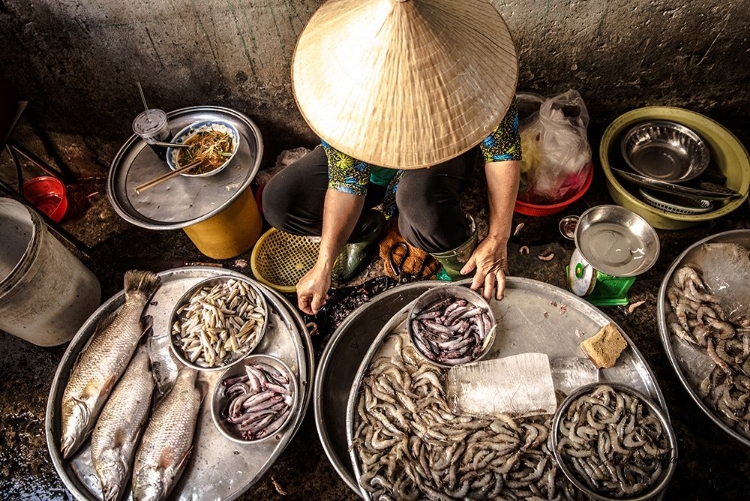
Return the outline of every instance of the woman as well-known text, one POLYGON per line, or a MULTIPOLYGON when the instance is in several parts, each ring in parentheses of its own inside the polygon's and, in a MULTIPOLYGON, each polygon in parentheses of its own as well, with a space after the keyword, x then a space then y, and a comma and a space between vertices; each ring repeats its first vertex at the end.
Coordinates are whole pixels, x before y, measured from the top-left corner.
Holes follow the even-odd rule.
POLYGON ((314 314, 326 301, 333 264, 355 227, 364 207, 382 203, 386 217, 399 213, 399 231, 409 243, 436 256, 448 268, 457 264, 446 257, 473 238, 472 223, 457 204, 479 150, 484 160, 489 202, 489 232, 458 271, 463 275, 476 271, 470 287, 483 290, 485 298, 503 298, 507 268, 507 247, 519 177, 521 156, 517 112, 512 105, 518 71, 515 50, 505 22, 490 3, 476 0, 329 0, 317 11, 299 38, 291 71, 296 100, 308 124, 325 140, 314 151, 273 178, 264 191, 264 214, 271 225, 293 233, 322 236, 317 263, 297 284, 298 305, 305 313, 314 314))

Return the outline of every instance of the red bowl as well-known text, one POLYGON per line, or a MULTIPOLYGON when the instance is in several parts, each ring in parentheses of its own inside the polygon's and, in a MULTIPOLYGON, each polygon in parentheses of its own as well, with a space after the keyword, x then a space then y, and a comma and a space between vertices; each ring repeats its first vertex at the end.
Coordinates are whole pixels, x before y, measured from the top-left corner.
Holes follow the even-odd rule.
POLYGON ((25 199, 55 222, 59 222, 63 218, 68 206, 65 184, 57 178, 52 176, 40 176, 25 182, 23 186, 23 192, 25 199))
POLYGON ((586 179, 581 189, 571 197, 555 204, 545 205, 541 205, 524 202, 517 199, 515 203, 514 212, 530 216, 544 216, 558 213, 578 200, 584 195, 592 183, 593 177, 593 164, 589 164, 589 171, 586 179))

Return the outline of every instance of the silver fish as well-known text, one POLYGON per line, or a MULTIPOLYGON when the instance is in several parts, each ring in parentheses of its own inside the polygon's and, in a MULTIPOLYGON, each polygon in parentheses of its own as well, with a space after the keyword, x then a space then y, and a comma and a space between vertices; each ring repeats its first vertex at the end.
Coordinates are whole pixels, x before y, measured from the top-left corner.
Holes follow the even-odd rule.
POLYGON ((91 445, 91 458, 102 488, 102 494, 105 501, 115 501, 119 499, 129 481, 133 459, 141 433, 145 428, 151 405, 151 399, 155 383, 150 367, 150 362, 146 347, 142 344, 109 398, 102 411, 92 434, 91 445))
POLYGON ((125 301, 118 313, 114 313, 99 324, 90 344, 81 354, 72 370, 63 395, 62 404, 62 421, 61 452, 64 458, 68 458, 75 453, 87 437, 116 382, 125 371, 130 360, 144 331, 141 324, 141 316, 151 297, 160 284, 160 278, 154 273, 143 271, 128 271, 125 275, 125 301))
POLYGON ((197 372, 186 367, 181 369, 173 387, 156 408, 150 420, 137 451, 133 472, 133 501, 155 501, 164 499, 168 496, 180 477, 190 457, 194 432, 202 400, 201 392, 195 385, 197 372))

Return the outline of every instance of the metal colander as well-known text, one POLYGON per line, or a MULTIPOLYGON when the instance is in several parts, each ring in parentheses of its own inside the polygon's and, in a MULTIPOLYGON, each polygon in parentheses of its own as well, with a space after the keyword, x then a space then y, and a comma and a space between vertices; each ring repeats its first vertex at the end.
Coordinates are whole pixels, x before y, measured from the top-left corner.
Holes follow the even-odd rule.
POLYGON ((714 203, 710 200, 664 193, 656 194, 652 193, 641 188, 638 189, 645 202, 653 207, 672 214, 688 215, 701 214, 709 212, 714 208, 714 203))
POLYGON ((316 261, 319 253, 320 238, 295 235, 272 228, 259 238, 251 254, 251 269, 256 279, 265 284, 283 293, 294 293, 296 285, 303 275, 312 268, 316 261))

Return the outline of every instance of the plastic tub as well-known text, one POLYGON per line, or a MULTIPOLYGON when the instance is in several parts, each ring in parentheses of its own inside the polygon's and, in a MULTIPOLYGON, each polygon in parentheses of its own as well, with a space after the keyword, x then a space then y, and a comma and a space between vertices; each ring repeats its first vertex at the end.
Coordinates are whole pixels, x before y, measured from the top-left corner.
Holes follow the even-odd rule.
POLYGON ((588 190, 593 180, 593 164, 589 164, 589 172, 583 186, 571 197, 555 204, 545 205, 534 204, 518 200, 515 203, 514 212, 525 215, 532 216, 545 216, 557 213, 579 200, 588 190))
POLYGON ((23 192, 24 196, 29 202, 55 222, 60 222, 65 214, 68 206, 65 184, 57 178, 52 176, 41 176, 26 181, 23 186, 23 192))
POLYGON ((55 346, 69 341, 100 303, 100 285, 95 275, 49 233, 41 217, 34 211, 11 199, 0 199, 0 238, 4 242, 0 249, 0 329, 39 346, 55 346))

